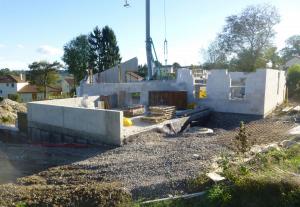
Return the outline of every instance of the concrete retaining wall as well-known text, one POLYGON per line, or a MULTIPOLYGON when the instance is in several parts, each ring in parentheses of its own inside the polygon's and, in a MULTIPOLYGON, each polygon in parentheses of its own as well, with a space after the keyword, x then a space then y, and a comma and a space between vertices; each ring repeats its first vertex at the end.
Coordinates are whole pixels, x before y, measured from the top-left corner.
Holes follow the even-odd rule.
MULTIPOLYGON (((30 138, 34 141, 52 140, 54 142, 70 142, 69 139, 78 139, 86 140, 91 143, 102 143, 114 145, 121 145, 122 143, 123 112, 119 111, 84 108, 81 108, 75 105, 81 102, 81 98, 77 98, 75 99, 65 99, 46 101, 28 103, 28 133, 30 138)), ((96 99, 96 97, 89 97, 92 99, 96 99)))

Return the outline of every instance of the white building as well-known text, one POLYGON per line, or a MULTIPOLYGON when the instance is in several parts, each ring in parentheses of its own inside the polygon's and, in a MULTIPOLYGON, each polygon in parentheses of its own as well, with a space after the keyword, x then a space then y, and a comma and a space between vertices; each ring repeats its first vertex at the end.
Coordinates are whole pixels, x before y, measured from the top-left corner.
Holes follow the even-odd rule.
POLYGON ((300 65, 300 56, 296 56, 292 58, 285 63, 284 68, 285 69, 287 69, 292 66, 298 64, 300 65))
POLYGON ((2 76, 0 78, 0 97, 7 98, 8 98, 9 95, 16 95, 20 89, 29 84, 25 79, 23 75, 22 74, 19 76, 8 75, 2 76))
POLYGON ((286 80, 285 71, 270 69, 257 69, 257 71, 248 73, 240 72, 228 72, 228 70, 211 70, 208 76, 206 92, 207 92, 207 98, 203 100, 200 100, 200 104, 210 107, 215 111, 220 112, 245 114, 256 115, 265 117, 276 108, 276 107, 284 102, 286 93, 286 80))
POLYGON ((61 79, 61 83, 62 93, 67 94, 71 94, 74 89, 75 89, 75 82, 74 78, 66 78, 62 80, 61 79))

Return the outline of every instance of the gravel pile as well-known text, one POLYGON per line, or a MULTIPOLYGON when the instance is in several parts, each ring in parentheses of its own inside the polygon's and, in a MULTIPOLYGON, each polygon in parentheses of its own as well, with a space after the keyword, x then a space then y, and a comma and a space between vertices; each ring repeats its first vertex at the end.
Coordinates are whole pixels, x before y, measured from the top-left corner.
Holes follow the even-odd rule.
POLYGON ((7 122, 15 122, 15 121, 17 117, 17 112, 26 112, 27 110, 26 106, 25 104, 16 102, 9 99, 4 99, 4 100, 0 102, 0 119, 2 122, 6 122, 4 121, 7 120, 7 122))

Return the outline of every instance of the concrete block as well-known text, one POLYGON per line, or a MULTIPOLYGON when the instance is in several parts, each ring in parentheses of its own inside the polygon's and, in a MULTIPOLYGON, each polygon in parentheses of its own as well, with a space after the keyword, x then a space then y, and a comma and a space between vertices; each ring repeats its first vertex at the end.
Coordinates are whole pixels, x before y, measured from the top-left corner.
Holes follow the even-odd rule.
POLYGON ((66 135, 64 135, 62 142, 70 144, 68 143, 74 143, 75 141, 74 142, 75 138, 74 137, 66 135))
POLYGON ((51 133, 50 139, 49 142, 52 143, 62 143, 62 134, 58 133, 51 133))
POLYGON ((40 130, 40 141, 43 142, 47 143, 50 142, 50 133, 49 132, 44 130, 40 130))
POLYGON ((39 142, 41 140, 40 135, 40 130, 36 128, 30 128, 30 137, 32 142, 39 142))

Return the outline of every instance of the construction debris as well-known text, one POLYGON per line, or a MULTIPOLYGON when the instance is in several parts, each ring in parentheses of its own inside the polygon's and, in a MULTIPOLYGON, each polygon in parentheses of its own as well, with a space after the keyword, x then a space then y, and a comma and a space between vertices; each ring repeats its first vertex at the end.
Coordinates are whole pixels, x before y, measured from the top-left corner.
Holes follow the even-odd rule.
POLYGON ((160 123, 166 120, 167 120, 171 119, 175 117, 176 109, 176 107, 174 106, 152 106, 150 107, 149 108, 149 115, 145 117, 142 117, 141 120, 152 123, 160 123))
POLYGON ((209 173, 205 174, 212 180, 215 182, 217 182, 225 180, 226 178, 214 172, 209 173))
POLYGON ((133 117, 141 115, 145 113, 145 107, 142 105, 135 105, 137 106, 129 107, 123 111, 125 117, 133 117))
POLYGON ((293 111, 300 112, 300 106, 299 105, 295 107, 294 106, 293 111))
POLYGON ((292 107, 286 107, 281 111, 284 112, 288 112, 294 108, 292 107))

